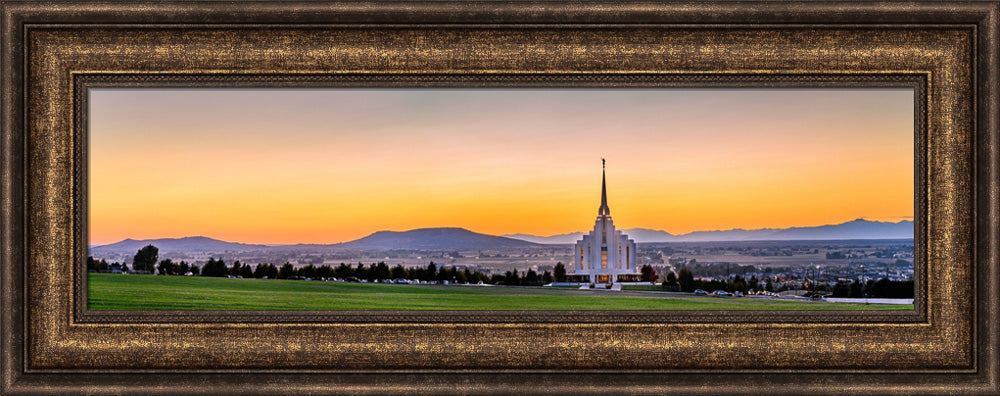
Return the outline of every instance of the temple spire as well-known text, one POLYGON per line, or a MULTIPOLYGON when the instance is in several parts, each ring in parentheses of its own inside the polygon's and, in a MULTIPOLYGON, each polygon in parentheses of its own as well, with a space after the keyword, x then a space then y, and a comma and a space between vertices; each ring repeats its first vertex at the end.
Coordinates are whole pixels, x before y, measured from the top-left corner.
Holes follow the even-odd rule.
POLYGON ((602 158, 602 188, 601 205, 599 209, 599 215, 606 216, 610 216, 610 210, 607 204, 606 187, 606 162, 604 158, 602 158))

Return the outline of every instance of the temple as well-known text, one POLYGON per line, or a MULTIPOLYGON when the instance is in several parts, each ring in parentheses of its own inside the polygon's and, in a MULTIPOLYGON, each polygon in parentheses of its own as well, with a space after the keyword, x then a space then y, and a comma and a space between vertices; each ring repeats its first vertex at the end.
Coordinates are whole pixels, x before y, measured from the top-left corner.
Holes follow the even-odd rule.
POLYGON ((601 201, 594 229, 575 244, 574 251, 574 271, 567 276, 568 282, 603 284, 611 285, 623 282, 638 282, 640 278, 639 270, 636 266, 636 243, 620 231, 616 230, 611 217, 607 199, 605 162, 602 158, 602 178, 601 201))

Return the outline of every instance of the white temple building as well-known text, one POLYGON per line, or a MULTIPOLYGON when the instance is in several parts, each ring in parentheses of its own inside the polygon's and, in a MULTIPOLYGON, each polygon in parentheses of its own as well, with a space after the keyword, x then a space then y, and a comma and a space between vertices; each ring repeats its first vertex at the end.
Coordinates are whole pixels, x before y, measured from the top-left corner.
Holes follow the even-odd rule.
POLYGON ((636 266, 636 243, 625 234, 615 229, 607 202, 605 166, 602 158, 602 182, 601 201, 594 229, 575 244, 574 257, 574 271, 566 276, 569 282, 604 284, 610 285, 625 282, 638 282, 641 274, 636 266))

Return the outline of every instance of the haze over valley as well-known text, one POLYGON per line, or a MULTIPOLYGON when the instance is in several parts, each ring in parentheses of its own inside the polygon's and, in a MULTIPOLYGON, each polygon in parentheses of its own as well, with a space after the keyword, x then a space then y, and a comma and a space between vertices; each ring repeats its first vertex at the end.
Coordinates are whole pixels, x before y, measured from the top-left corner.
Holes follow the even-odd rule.
MULTIPOLYGON (((786 274, 790 280, 811 271, 825 274, 833 279, 854 277, 869 272, 870 278, 911 279, 913 272, 913 222, 906 220, 893 223, 858 219, 840 224, 776 229, 707 231, 676 235, 657 230, 629 229, 623 231, 638 241, 637 264, 653 266, 659 274, 673 271, 682 266, 698 265, 700 275, 708 276, 732 273, 786 274)), ((297 267, 381 262, 408 267, 426 266, 429 262, 491 273, 532 269, 539 273, 552 270, 556 263, 572 264, 571 245, 579 236, 574 233, 544 237, 519 234, 502 236, 487 235, 459 228, 446 227, 419 229, 401 232, 380 231, 356 240, 330 244, 265 245, 222 241, 202 236, 140 240, 127 239, 116 243, 90 247, 90 254, 96 259, 129 262, 138 249, 150 244, 160 248, 160 257, 199 265, 212 258, 247 264, 288 262, 297 267)))

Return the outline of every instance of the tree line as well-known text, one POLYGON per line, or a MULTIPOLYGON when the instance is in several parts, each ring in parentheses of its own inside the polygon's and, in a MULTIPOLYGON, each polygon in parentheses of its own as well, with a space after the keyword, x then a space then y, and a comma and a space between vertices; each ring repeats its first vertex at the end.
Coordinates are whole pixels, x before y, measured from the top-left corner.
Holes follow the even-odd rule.
MULTIPOLYGON (((217 277, 230 277, 281 279, 323 279, 332 278, 365 280, 369 282, 393 279, 406 279, 412 281, 438 282, 445 281, 463 283, 483 283, 518 286, 539 286, 555 282, 565 282, 567 278, 566 266, 558 261, 551 272, 547 270, 540 274, 533 269, 529 269, 522 274, 517 270, 507 271, 503 274, 493 274, 489 276, 479 271, 461 270, 454 267, 439 267, 433 261, 424 267, 404 267, 400 264, 390 268, 386 263, 380 262, 367 265, 359 262, 356 267, 342 262, 339 266, 309 264, 298 268, 287 262, 279 267, 269 263, 261 263, 254 266, 235 261, 230 265, 221 259, 210 258, 202 267, 185 261, 175 262, 170 259, 159 260, 159 249, 153 245, 147 245, 137 251, 133 258, 133 272, 166 275, 183 275, 217 277)), ((95 261, 92 257, 88 257, 88 270, 107 273, 110 265, 118 265, 128 273, 128 267, 123 263, 108 264, 105 260, 95 261)), ((654 282, 658 279, 655 271, 650 265, 644 265, 640 270, 642 282, 654 282)))
POLYGON ((834 285, 830 291, 832 297, 863 298, 914 298, 915 290, 913 281, 892 281, 887 278, 883 278, 879 280, 872 280, 862 283, 857 280, 850 282, 841 281, 834 285))
MULTIPOLYGON (((565 282, 567 278, 566 266, 559 261, 551 272, 547 270, 540 274, 531 268, 523 273, 513 269, 502 274, 487 275, 479 271, 440 266, 432 262, 422 267, 405 267, 400 264, 391 267, 384 262, 352 265, 342 263, 338 266, 312 264, 296 267, 287 262, 279 267, 269 263, 243 264, 238 260, 228 265, 223 259, 210 258, 202 267, 185 261, 175 262, 170 259, 159 260, 158 247, 147 245, 137 251, 133 259, 132 271, 142 273, 156 273, 162 275, 191 275, 196 276, 283 279, 323 279, 336 278, 348 280, 352 278, 372 282, 395 279, 430 282, 483 283, 514 286, 539 286, 555 282, 565 282)), ((784 290, 784 286, 775 286, 770 279, 763 282, 752 275, 748 280, 739 275, 723 280, 707 280, 695 279, 692 271, 684 266, 676 275, 673 271, 667 273, 661 285, 666 290, 689 292, 699 289, 710 291, 718 290, 746 292, 760 290, 779 292, 784 290)), ((913 298, 913 281, 892 281, 887 278, 863 283, 856 280, 852 283, 840 282, 831 287, 823 283, 806 284, 806 288, 811 291, 827 293, 835 297, 913 298)), ((116 266, 126 272, 130 271, 124 263, 108 263, 104 260, 97 261, 88 256, 88 269, 106 273, 116 266)), ((651 265, 643 265, 640 269, 640 280, 644 282, 656 282, 659 276, 651 265)))
MULTIPOLYGON (((886 278, 878 280, 869 280, 863 283, 857 280, 850 282, 840 281, 831 287, 824 283, 810 283, 805 285, 806 289, 812 292, 819 292, 833 297, 856 298, 914 298, 914 281, 893 281, 886 278)), ((668 272, 661 286, 668 290, 690 292, 700 289, 710 292, 716 290, 724 290, 728 292, 739 291, 745 293, 749 291, 763 291, 778 292, 786 290, 783 286, 775 286, 770 279, 762 282, 754 276, 746 279, 738 275, 724 280, 705 280, 695 279, 691 270, 687 268, 681 268, 676 275, 672 272, 668 272)))
POLYGON ((88 256, 86 265, 88 271, 97 272, 112 272, 116 269, 123 272, 128 272, 129 270, 128 266, 123 263, 114 262, 110 263, 105 260, 106 259, 96 260, 92 256, 88 256))
MULTIPOLYGON (((159 260, 159 249, 153 245, 147 245, 137 251, 133 258, 132 272, 165 275, 184 275, 214 277, 229 277, 283 279, 326 279, 331 278, 364 280, 370 282, 394 279, 406 279, 412 281, 440 282, 445 281, 463 283, 488 283, 526 285, 534 285, 546 279, 552 279, 552 275, 547 271, 541 276, 530 269, 523 277, 516 271, 510 271, 505 275, 495 275, 491 277, 479 271, 440 266, 433 262, 424 267, 405 268, 400 264, 390 268, 384 261, 367 265, 359 263, 355 266, 342 263, 338 266, 309 264, 298 268, 287 262, 279 267, 269 263, 262 263, 254 265, 244 264, 237 260, 228 265, 223 259, 210 258, 202 267, 185 261, 175 262, 170 259, 159 260)), ((92 257, 88 257, 87 271, 108 272, 109 266, 118 265, 128 272, 127 265, 115 263, 109 264, 105 260, 95 261, 92 257)), ((562 267, 562 278, 566 270, 562 267)))

